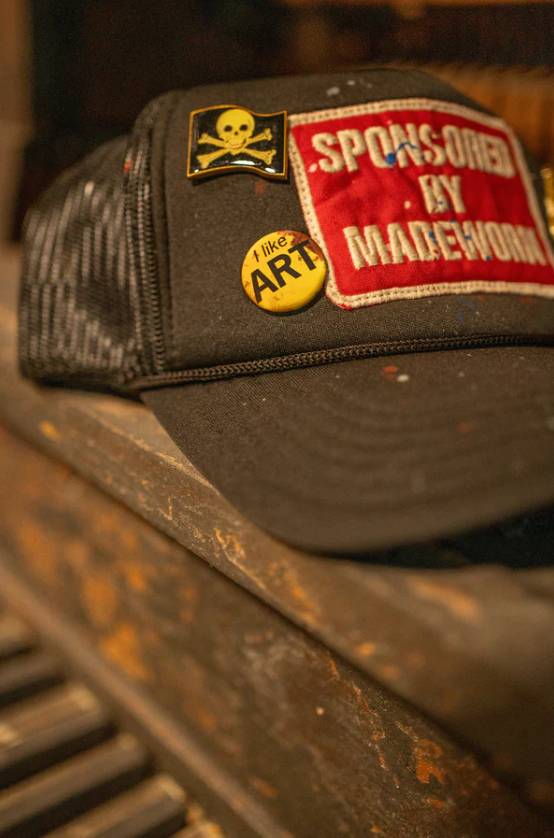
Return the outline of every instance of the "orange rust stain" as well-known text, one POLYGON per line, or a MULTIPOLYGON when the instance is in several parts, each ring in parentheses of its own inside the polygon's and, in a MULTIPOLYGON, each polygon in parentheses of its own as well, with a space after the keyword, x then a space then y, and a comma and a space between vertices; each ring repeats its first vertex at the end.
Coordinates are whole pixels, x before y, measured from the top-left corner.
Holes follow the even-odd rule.
POLYGON ((367 712, 371 712, 369 706, 361 690, 356 684, 352 684, 352 689, 355 694, 357 699, 359 703, 361 703, 364 708, 367 712))
POLYGON ((437 766, 434 761, 443 755, 443 751, 441 747, 425 739, 420 739, 418 744, 415 748, 414 753, 416 760, 416 775, 420 782, 428 784, 430 780, 432 775, 443 785, 445 781, 446 772, 437 766))
POLYGON ((59 552, 52 538, 49 537, 42 527, 37 525, 30 517, 26 517, 22 522, 16 521, 12 523, 13 531, 15 535, 22 558, 29 566, 32 572, 41 582, 47 590, 58 589, 60 581, 58 572, 59 566, 59 552))
POLYGON ((447 807, 447 804, 443 801, 439 800, 435 798, 427 798, 424 800, 436 809, 443 809, 447 807))
MULTIPOLYGON (((226 558, 238 566, 242 568, 242 564, 246 558, 246 553, 238 537, 232 534, 223 534, 221 530, 215 527, 214 531, 215 537, 218 543, 223 550, 226 558)), ((258 580, 255 580, 264 587, 266 586, 258 580)))
POLYGON ((82 601, 87 614, 94 626, 101 627, 108 625, 113 621, 117 610, 118 600, 114 584, 109 576, 96 571, 82 579, 82 601))
POLYGON ((398 780, 396 776, 393 776, 392 778, 395 785, 398 790, 400 787, 399 781, 398 780))
POLYGON ((250 644, 253 643, 259 643, 263 641, 265 637, 261 634, 248 634, 244 636, 244 638, 245 642, 250 644))
POLYGON ((194 537, 198 540, 204 540, 204 536, 203 535, 199 529, 193 526, 191 530, 194 537))
MULTIPOLYGON (((272 562, 268 567, 267 572, 275 580, 278 585, 285 587, 286 591, 291 595, 307 623, 312 624, 316 621, 320 614, 320 606, 318 602, 312 598, 309 592, 305 590, 299 580, 298 575, 295 569, 290 567, 285 561, 278 560, 272 562)), ((265 588, 267 586, 259 579, 255 580, 265 588)))
POLYGON ((447 608, 452 614, 468 623, 477 624, 481 617, 481 607, 475 598, 461 590, 428 578, 414 576, 409 581, 410 586, 416 595, 422 599, 440 604, 447 608))
POLYGON ((43 436, 52 441, 57 442, 61 440, 62 436, 58 430, 51 422, 47 421, 42 421, 39 425, 39 429, 43 436))
POLYGON ((397 720, 396 725, 405 735, 407 735, 412 741, 416 742, 416 743, 420 741, 418 735, 411 726, 405 725, 398 721, 397 720))
POLYGON ((151 579, 156 576, 154 568, 142 566, 131 558, 124 558, 120 560, 120 568, 126 583, 130 589, 138 593, 144 593, 149 590, 151 579))
POLYGON ((360 643, 356 648, 356 652, 361 656, 366 657, 371 657, 375 652, 377 648, 377 644, 373 642, 368 641, 360 643))
MULTIPOLYGON (((356 697, 357 702, 361 709, 371 717, 374 724, 376 721, 380 722, 380 718, 376 712, 370 707, 368 701, 364 696, 360 688, 356 685, 352 683, 352 689, 356 697)), ((380 739, 385 737, 383 736, 376 736, 374 733, 374 738, 380 739)), ((379 732, 381 729, 379 726, 379 732)))
POLYGON ((429 757, 436 758, 442 757, 444 753, 442 748, 438 745, 426 739, 420 739, 419 742, 421 747, 429 757))
POLYGON ((167 512, 161 506, 158 511, 165 519, 169 521, 173 521, 173 511, 172 500, 171 496, 167 496, 167 512))
POLYGON ((320 611, 319 605, 302 586, 298 578, 297 572, 293 568, 287 567, 283 569, 282 578, 292 596, 301 610, 303 618, 310 624, 316 621, 320 611))
POLYGON ((269 182, 263 178, 256 178, 254 187, 254 191, 256 195, 262 195, 265 191, 269 182))
POLYGON ((203 828, 206 833, 206 838, 224 838, 224 835, 220 827, 213 823, 208 823, 204 825, 203 824, 203 828))
POLYGON ((128 529, 122 529, 119 533, 120 542, 124 547, 130 551, 136 551, 138 548, 138 540, 136 534, 132 530, 128 529))
POLYGON ((259 778, 254 777, 249 780, 251 786, 255 789, 263 796, 269 799, 275 799, 279 796, 279 792, 271 785, 265 781, 259 778))
POLYGON ((377 752, 380 764, 383 769, 388 770, 388 767, 377 743, 381 740, 385 739, 386 735, 382 725, 382 719, 375 710, 371 708, 367 700, 358 686, 354 684, 350 684, 355 695, 358 706, 358 712, 364 714, 364 721, 372 726, 370 735, 373 746, 377 752))
POLYGON ((458 431, 460 435, 465 436, 472 432, 474 429, 474 424, 467 421, 460 421, 457 426, 458 431))
POLYGON ((379 827, 374 825, 374 826, 371 827, 371 833, 382 835, 386 835, 385 834, 379 827))
POLYGON ((148 584, 144 574, 139 567, 128 565, 124 570, 126 579, 128 584, 131 589, 137 592, 144 592, 148 590, 148 584))
POLYGON ((106 637, 101 639, 100 645, 105 655, 131 678, 142 681, 149 681, 150 673, 141 656, 140 642, 134 627, 128 623, 120 623, 113 633, 106 637))
POLYGON ((416 775, 420 782, 428 784, 430 779, 433 775, 442 785, 445 782, 446 772, 436 764, 436 760, 442 757, 444 753, 442 748, 434 742, 420 737, 412 727, 397 722, 397 727, 408 736, 414 743, 414 755, 416 762, 416 775))
POLYGON ((395 365, 390 364, 385 366, 381 370, 381 374, 384 380, 391 381, 396 381, 396 374, 399 368, 395 365))
POLYGON ((425 756, 420 753, 416 753, 417 764, 416 769, 416 776, 420 782, 428 784, 432 775, 442 784, 444 784, 445 778, 445 771, 439 768, 433 763, 428 760, 425 756))
POLYGON ((327 660, 330 668, 335 678, 339 678, 340 677, 336 663, 331 654, 328 650, 326 650, 327 656, 327 660))

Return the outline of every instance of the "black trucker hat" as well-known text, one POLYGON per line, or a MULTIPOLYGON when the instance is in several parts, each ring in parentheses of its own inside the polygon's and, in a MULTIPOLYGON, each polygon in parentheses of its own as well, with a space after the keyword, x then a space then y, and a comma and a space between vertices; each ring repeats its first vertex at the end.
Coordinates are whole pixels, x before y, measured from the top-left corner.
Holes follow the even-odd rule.
POLYGON ((23 374, 39 382, 141 396, 188 458, 246 516, 284 541, 312 551, 352 554, 448 535, 554 502, 554 258, 546 221, 540 174, 509 126, 438 79, 421 72, 384 69, 208 86, 162 96, 144 110, 130 135, 108 143, 61 177, 30 213, 26 225, 20 312, 20 355, 23 374))

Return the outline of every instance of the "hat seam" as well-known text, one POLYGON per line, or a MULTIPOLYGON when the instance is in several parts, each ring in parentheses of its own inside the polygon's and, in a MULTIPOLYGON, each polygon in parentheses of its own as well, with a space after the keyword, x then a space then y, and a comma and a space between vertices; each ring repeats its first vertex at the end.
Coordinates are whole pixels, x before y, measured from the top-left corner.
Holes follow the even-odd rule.
POLYGON ((391 341, 352 345, 290 354, 276 357, 181 370, 170 371, 128 382, 129 391, 139 391, 183 383, 203 382, 227 379, 238 376, 290 370, 296 368, 309 367, 360 359, 418 352, 521 345, 554 346, 554 335, 539 335, 518 334, 516 335, 480 335, 464 337, 434 338, 427 338, 391 341))

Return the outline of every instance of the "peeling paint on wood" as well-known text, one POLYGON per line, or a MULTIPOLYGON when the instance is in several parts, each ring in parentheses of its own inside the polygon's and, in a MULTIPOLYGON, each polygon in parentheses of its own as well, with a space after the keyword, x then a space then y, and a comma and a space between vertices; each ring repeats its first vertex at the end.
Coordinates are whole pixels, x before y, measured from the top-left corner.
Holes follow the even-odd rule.
POLYGON ((50 422, 46 421, 42 421, 39 425, 40 432, 48 439, 54 442, 58 442, 61 438, 60 434, 54 425, 50 422))
MULTIPOLYGON (((83 630, 111 664, 155 698, 249 791, 294 838, 335 838, 339 835, 362 838, 376 827, 389 838, 459 838, 460 833, 469 838, 552 838, 552 834, 509 792, 496 783, 476 761, 428 721, 241 588, 78 478, 67 495, 67 470, 5 435, 0 454, 13 476, 9 491, 0 489, 0 540, 9 546, 18 571, 39 586, 44 596, 83 630), (44 549, 58 558, 46 574, 37 574, 34 542, 14 537, 31 520, 38 522, 44 549), (48 480, 27 497, 22 490, 27 481, 47 472, 48 480), (75 547, 86 543, 87 549, 76 559, 75 547)), ((222 541, 236 551, 238 545, 221 534, 222 541)))
MULTIPOLYGON (((308 556, 275 541, 242 519, 179 453, 149 412, 139 405, 94 395, 40 389, 20 380, 15 372, 12 316, 0 315, 0 346, 8 349, 0 358, 0 415, 4 422, 80 472, 203 559, 207 572, 209 563, 328 648, 316 658, 325 676, 310 697, 302 724, 328 726, 337 713, 327 706, 327 691, 351 710, 356 696, 344 686, 346 665, 369 684, 388 683, 391 689, 473 747, 501 778, 505 774, 540 805, 550 807, 548 784, 554 782, 554 679, 554 588, 551 568, 516 573, 500 567, 479 567, 425 572, 308 556), (526 677, 529 671, 536 672, 542 689, 536 690, 526 677), (330 671, 326 655, 331 654, 341 678, 330 671), (498 752, 510 756, 501 766, 493 760, 498 752), (41 422, 54 427, 54 434, 41 431, 41 422), (324 716, 314 712, 314 705, 323 708, 324 716)), ((172 558, 177 545, 153 530, 132 540, 141 528, 132 515, 110 502, 88 525, 90 488, 58 463, 57 502, 50 485, 50 464, 39 465, 0 428, 0 449, 9 479, 0 490, 0 511, 10 526, 0 524, 0 534, 15 555, 24 556, 25 572, 53 599, 96 632, 106 616, 89 605, 95 596, 83 594, 84 580, 110 558, 118 596, 118 614, 102 635, 113 660, 133 655, 133 644, 139 648, 134 676, 137 682, 153 684, 153 677, 180 684, 180 697, 193 687, 178 681, 179 662, 161 672, 160 645, 179 644, 208 608, 202 597, 186 594, 190 580, 177 585, 184 563, 172 558), (159 555, 158 561, 137 559, 137 572, 121 563, 121 553, 159 555), (162 619, 157 609, 165 599, 173 620, 162 619), (123 631, 117 620, 130 621, 138 635, 123 631), (77 485, 83 486, 78 502, 72 497, 77 485), (148 619, 141 609, 148 602, 148 619)), ((248 683, 261 690, 263 679, 298 671, 285 642, 269 638, 270 628, 249 626, 246 635, 265 638, 258 644, 241 640, 241 656, 260 645, 260 654, 248 662, 248 683)), ((238 688, 217 702, 236 720, 222 726, 221 751, 250 747, 229 733, 242 711, 237 706, 238 688)), ((425 552, 446 567, 454 566, 453 551, 430 545, 425 552)), ((308 752, 310 761, 336 773, 333 761, 318 750, 308 752)), ((387 766, 403 788, 407 776, 382 748, 387 766)), ((230 678, 232 668, 221 649, 216 664, 230 678)), ((431 772, 428 783, 419 782, 412 767, 412 776, 425 792, 440 782, 431 772)), ((296 697, 309 686, 296 684, 289 688, 296 697)), ((374 748, 371 763, 384 775, 374 748)), ((220 631, 227 632, 218 614, 212 616, 220 631)), ((273 685, 277 693, 284 689, 279 679, 273 685)), ((345 825, 335 820, 336 834, 345 825)), ((266 700, 275 700, 270 688, 266 700)))
POLYGON ((431 602, 438 603, 450 611, 455 616, 462 620, 475 624, 479 623, 481 619, 481 608, 476 598, 450 585, 421 577, 412 577, 410 581, 410 585, 416 596, 431 602))

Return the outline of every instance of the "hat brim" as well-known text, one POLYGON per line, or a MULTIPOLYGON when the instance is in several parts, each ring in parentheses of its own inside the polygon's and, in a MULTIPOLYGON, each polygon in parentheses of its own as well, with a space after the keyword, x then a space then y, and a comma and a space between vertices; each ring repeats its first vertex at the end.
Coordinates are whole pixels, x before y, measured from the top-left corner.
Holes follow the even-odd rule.
POLYGON ((153 390, 141 394, 178 446, 213 485, 248 518, 277 537, 299 548, 329 554, 354 555, 452 535, 473 527, 487 525, 554 501, 554 348, 514 347, 449 351, 374 358, 153 390))

